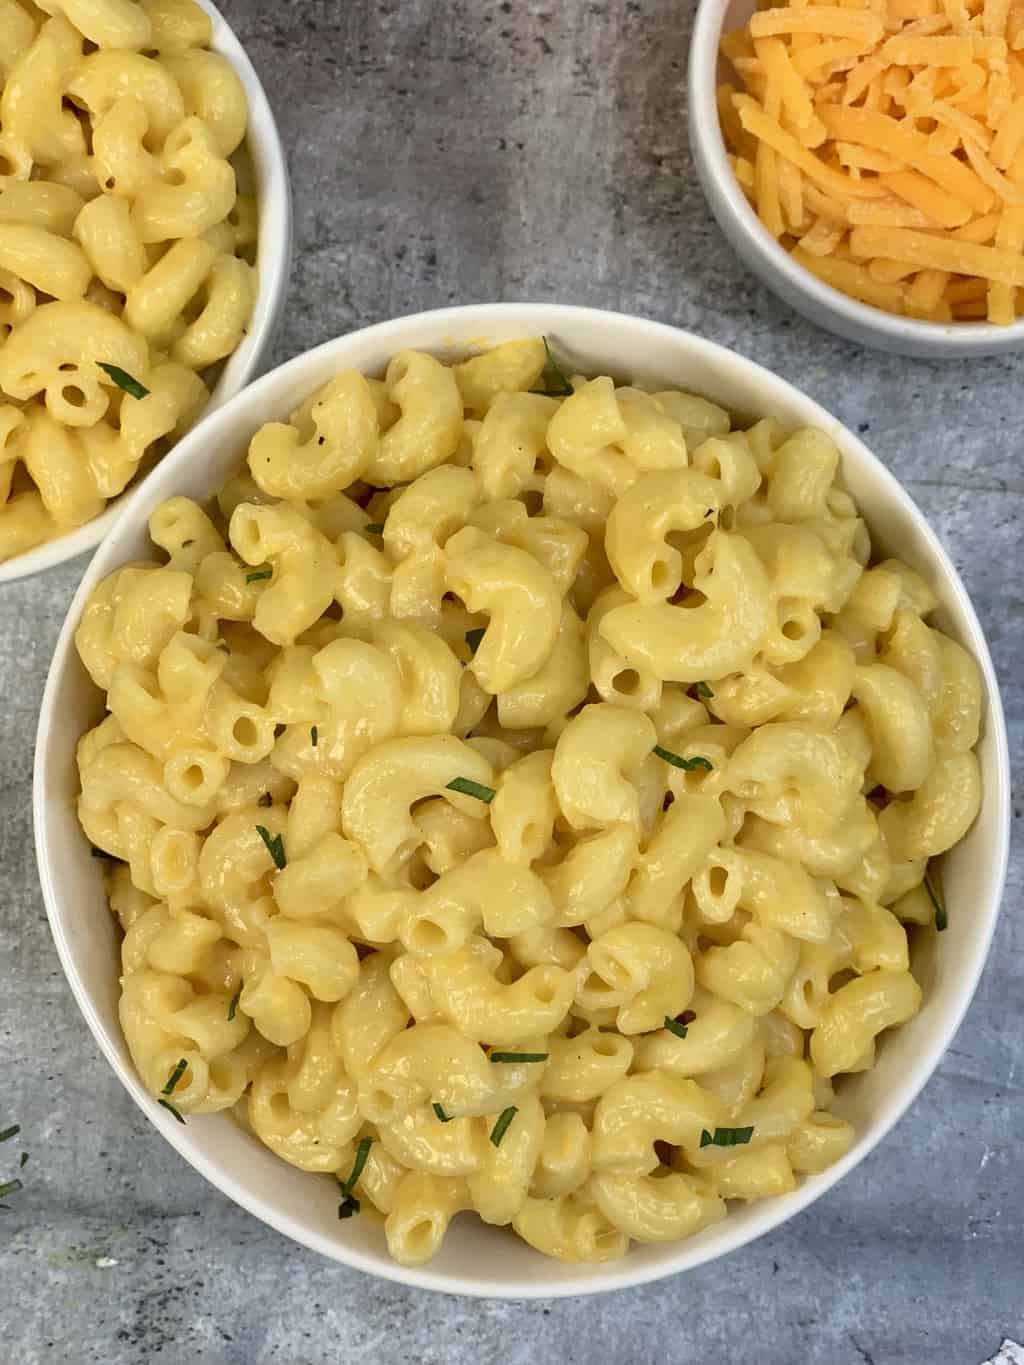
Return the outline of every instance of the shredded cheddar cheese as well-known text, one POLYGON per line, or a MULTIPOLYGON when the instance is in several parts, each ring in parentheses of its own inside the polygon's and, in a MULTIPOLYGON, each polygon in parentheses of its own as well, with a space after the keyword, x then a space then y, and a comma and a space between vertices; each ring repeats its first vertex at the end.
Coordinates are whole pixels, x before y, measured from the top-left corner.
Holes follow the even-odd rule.
POLYGON ((857 300, 896 314, 942 323, 980 319, 1005 326, 1024 314, 1024 0, 787 0, 762 2, 746 27, 723 35, 720 51, 736 75, 717 92, 720 120, 734 173, 766 229, 812 274, 857 300))

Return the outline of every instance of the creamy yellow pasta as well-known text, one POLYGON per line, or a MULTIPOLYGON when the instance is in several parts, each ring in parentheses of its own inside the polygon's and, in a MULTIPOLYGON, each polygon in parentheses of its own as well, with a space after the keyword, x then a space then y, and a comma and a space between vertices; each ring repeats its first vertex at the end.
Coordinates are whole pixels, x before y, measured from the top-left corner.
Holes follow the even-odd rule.
POLYGON ((254 301, 255 200, 238 192, 231 157, 245 136, 247 109, 243 85, 226 59, 209 49, 211 20, 193 0, 4 0, 0 5, 0 458, 0 562, 88 522, 193 422, 209 398, 210 369, 236 349, 245 331, 254 301))
POLYGON ((830 437, 765 421, 734 431, 723 409, 693 395, 562 376, 539 340, 521 340, 450 366, 412 350, 395 356, 382 379, 342 372, 291 415, 256 432, 244 467, 206 508, 176 497, 155 510, 149 528, 164 560, 125 567, 104 580, 84 610, 76 645, 110 712, 79 744, 80 820, 91 843, 113 857, 109 899, 124 929, 121 1023, 144 1084, 180 1115, 232 1109, 285 1161, 338 1178, 341 1217, 379 1210, 392 1254, 406 1265, 428 1260, 461 1210, 512 1229, 539 1251, 570 1261, 616 1258, 630 1243, 682 1239, 725 1216, 727 1204, 786 1192, 845 1153, 855 1132, 831 1111, 835 1076, 871 1067, 879 1034, 918 1011, 905 925, 935 920, 925 869, 964 835, 978 811, 979 670, 964 650, 925 622, 936 602, 924 579, 895 559, 876 564, 830 437))

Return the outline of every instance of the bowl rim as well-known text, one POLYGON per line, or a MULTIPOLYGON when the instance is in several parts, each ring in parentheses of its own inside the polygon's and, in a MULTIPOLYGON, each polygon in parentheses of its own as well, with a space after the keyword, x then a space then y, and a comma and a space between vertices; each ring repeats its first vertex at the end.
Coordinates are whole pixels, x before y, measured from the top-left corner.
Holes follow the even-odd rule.
POLYGON ((798 263, 765 228, 743 193, 729 163, 717 107, 716 95, 720 37, 724 29, 728 7, 727 0, 699 0, 688 59, 689 134, 706 160, 708 174, 718 201, 712 208, 726 210, 751 247, 790 287, 810 300, 820 312, 838 315, 848 326, 842 335, 849 337, 868 331, 886 340, 894 351, 909 344, 923 348, 913 354, 939 356, 947 345, 951 356, 990 354, 996 340, 1002 353, 1013 349, 1015 342, 1024 345, 1024 317, 1006 327, 987 322, 941 323, 898 316, 859 301, 826 284, 798 263))
POLYGON ((930 525, 900 483, 858 437, 794 385, 746 357, 688 331, 633 315, 572 305, 505 303, 469 305, 422 312, 383 322, 337 337, 276 367, 191 430, 158 467, 168 487, 155 496, 152 476, 139 485, 120 509, 117 524, 87 568, 73 598, 55 646, 40 707, 33 774, 33 820, 38 871, 48 919, 65 977, 103 1055, 147 1119, 202 1176, 236 1203, 289 1238, 340 1263, 410 1287, 481 1298, 529 1299, 580 1296, 639 1286, 704 1264, 741 1248, 789 1220, 820 1197, 866 1157, 905 1114, 935 1070, 963 1020, 988 957, 1005 885, 1009 846, 1010 776, 1008 744, 1000 692, 985 636, 958 573, 930 525), (988 729, 994 741, 993 822, 998 821, 996 862, 982 931, 965 966, 960 959, 955 1007, 927 1037, 904 1078, 901 1096, 890 1112, 862 1131, 852 1149, 823 1174, 804 1178, 796 1191, 755 1205, 757 1213, 725 1237, 725 1244, 708 1248, 683 1241, 663 1263, 631 1263, 631 1257, 587 1270, 587 1279, 545 1281, 539 1264, 537 1279, 509 1287, 498 1278, 470 1280, 426 1266, 409 1268, 310 1230, 299 1218, 269 1206, 203 1151, 203 1141, 162 1113, 130 1067, 124 1065, 80 975, 63 926, 64 912, 52 877, 49 808, 61 795, 48 789, 56 692, 74 651, 74 631, 96 582, 116 567, 120 529, 139 525, 156 502, 172 494, 177 468, 202 459, 208 431, 219 425, 227 431, 249 402, 336 354, 343 365, 345 348, 371 340, 387 343, 390 336, 423 327, 440 340, 450 324, 473 323, 472 336, 486 336, 496 324, 519 327, 519 335, 535 334, 540 317, 555 335, 562 324, 582 331, 612 327, 619 333, 625 354, 631 333, 639 339, 670 344, 681 339, 708 360, 742 367, 756 382, 765 382, 826 429, 841 436, 844 460, 850 451, 886 488, 885 502, 895 504, 926 540, 972 633, 971 646, 983 675, 988 701, 988 729))
MULTIPOLYGON (((276 120, 262 83, 241 42, 211 0, 197 0, 213 21, 209 49, 227 57, 244 85, 249 111, 243 145, 247 147, 255 176, 259 219, 257 245, 258 290, 251 317, 240 343, 226 360, 200 417, 200 421, 238 393, 258 374, 272 345, 283 312, 292 259, 293 215, 287 163, 276 120)), ((114 524, 128 495, 148 477, 150 470, 140 478, 135 478, 96 517, 61 535, 0 563, 0 586, 43 572, 95 548, 114 524)))

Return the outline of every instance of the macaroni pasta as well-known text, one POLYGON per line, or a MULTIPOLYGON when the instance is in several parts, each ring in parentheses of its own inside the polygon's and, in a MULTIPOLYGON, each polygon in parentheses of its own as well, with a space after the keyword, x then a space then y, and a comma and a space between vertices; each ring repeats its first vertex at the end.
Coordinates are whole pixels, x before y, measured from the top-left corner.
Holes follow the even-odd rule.
POLYGON ((936 890, 927 866, 964 836, 979 808, 980 671, 965 650, 927 623, 936 599, 916 573, 892 559, 870 568, 868 534, 840 480, 838 451, 824 432, 732 427, 721 408, 682 392, 651 393, 551 372, 540 340, 509 342, 455 367, 407 351, 378 379, 345 372, 250 442, 247 465, 206 508, 176 497, 154 511, 149 529, 164 558, 115 571, 92 595, 75 639, 109 714, 79 742, 80 820, 88 839, 111 860, 109 900, 124 929, 121 1025, 145 1085, 179 1116, 231 1109, 284 1161, 338 1179, 341 1216, 378 1209, 392 1255, 410 1266, 430 1258, 460 1211, 511 1229, 540 1251, 569 1261, 619 1257, 630 1243, 685 1238, 725 1216, 728 1204, 783 1194, 848 1151, 855 1131, 831 1111, 834 1078, 872 1066, 880 1034, 918 1011, 906 926, 930 925, 936 890))
POLYGON ((210 50, 211 20, 193 0, 162 4, 124 0, 50 0, 40 8, 23 0, 7 0, 0 60, 0 562, 86 523, 191 425, 208 400, 211 369, 234 351, 245 333, 255 297, 256 201, 237 192, 232 156, 243 140, 248 116, 243 85, 225 58, 210 50))

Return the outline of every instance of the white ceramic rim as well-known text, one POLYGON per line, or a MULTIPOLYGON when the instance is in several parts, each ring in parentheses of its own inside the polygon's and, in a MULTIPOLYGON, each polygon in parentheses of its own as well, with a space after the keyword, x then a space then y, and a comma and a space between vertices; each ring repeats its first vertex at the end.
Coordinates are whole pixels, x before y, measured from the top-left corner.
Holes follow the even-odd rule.
POLYGON ((859 1137, 851 1151, 822 1175, 804 1178, 797 1191, 750 1207, 742 1228, 732 1218, 717 1226, 723 1243, 709 1248, 700 1239, 680 1243, 672 1256, 652 1267, 627 1258, 600 1266, 582 1266, 586 1280, 547 1278, 540 1260, 535 1278, 510 1287, 499 1279, 466 1282, 427 1266, 410 1269, 311 1231, 298 1219, 271 1208, 205 1155, 202 1142, 159 1109, 130 1067, 123 1064, 113 1037, 103 1026, 77 969, 61 922, 62 914, 51 872, 48 805, 64 798, 50 790, 50 773, 61 761, 49 751, 57 687, 74 648, 73 634, 86 602, 98 581, 117 566, 119 530, 144 520, 153 504, 170 493, 151 494, 148 479, 123 504, 117 525, 84 573, 55 647, 40 709, 33 778, 33 816, 38 867, 45 906, 61 964, 78 1004, 104 1056, 148 1120, 199 1173, 240 1206, 295 1241, 341 1263, 411 1287, 484 1298, 554 1298, 607 1292, 637 1286, 698 1266, 732 1252, 781 1225, 823 1195, 874 1148, 905 1113, 933 1072, 955 1035, 974 994, 989 951, 1005 883, 1009 845, 1010 773, 1006 729, 998 684, 985 637, 960 578, 930 526, 897 480, 857 437, 794 386, 746 358, 692 333, 630 315, 569 305, 499 304, 466 306, 428 312, 380 323, 325 343, 271 371, 188 433, 161 464, 165 479, 178 467, 202 458, 207 434, 216 426, 229 430, 245 406, 309 363, 373 340, 389 354, 407 345, 428 345, 417 333, 427 332, 437 343, 457 329, 482 338, 499 324, 511 335, 559 334, 560 326, 597 330, 612 324, 628 343, 683 337, 708 362, 742 365, 755 382, 766 382, 806 415, 807 422, 841 434, 842 439, 887 487, 891 500, 929 543, 971 632, 971 647, 982 671, 988 699, 987 729, 995 744, 995 792, 987 789, 998 823, 992 895, 974 911, 985 916, 984 929, 968 958, 957 963, 960 983, 956 1009, 930 1034, 903 1078, 901 1097, 890 1112, 859 1137))
POLYGON ((700 0, 693 30, 688 67, 689 129, 700 172, 714 189, 707 195, 714 215, 728 214, 736 230, 748 240, 749 246, 785 284, 777 287, 788 303, 792 294, 802 294, 817 314, 835 314, 835 329, 846 337, 861 341, 865 333, 872 333, 880 346, 892 351, 936 357, 948 350, 949 358, 1009 351, 1024 343, 1024 319, 1004 328, 990 323, 933 323, 897 316, 858 301, 829 286, 798 264, 764 227, 744 195, 728 161, 717 108, 716 93, 720 40, 728 7, 727 0, 700 0))
MULTIPOLYGON (((291 265, 293 227, 291 198, 286 161, 274 114, 259 78, 242 45, 211 0, 197 0, 210 13, 213 29, 210 47, 228 58, 244 85, 250 111, 245 141, 255 175, 259 222, 257 248, 258 291, 252 315, 241 343, 226 361, 202 416, 209 415, 239 392, 258 374, 272 345, 282 315, 291 265)), ((34 575, 65 562, 97 546, 115 522, 127 497, 147 477, 131 483, 95 518, 72 531, 0 564, 0 585, 34 575)))

